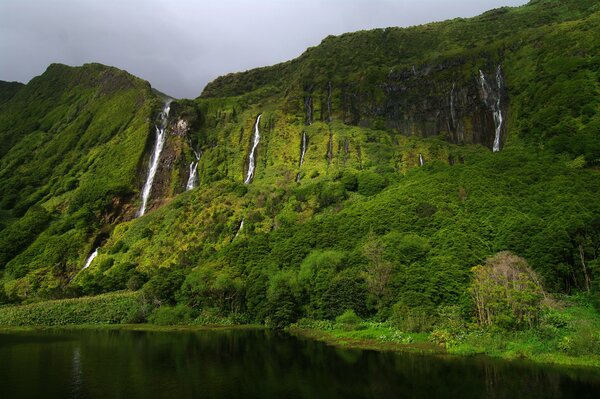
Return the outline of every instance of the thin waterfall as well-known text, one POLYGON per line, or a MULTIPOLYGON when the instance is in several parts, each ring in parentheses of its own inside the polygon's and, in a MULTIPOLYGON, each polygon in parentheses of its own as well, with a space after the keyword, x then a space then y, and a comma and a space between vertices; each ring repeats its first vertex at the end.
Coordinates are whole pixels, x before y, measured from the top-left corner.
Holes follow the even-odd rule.
POLYGON ((253 144, 249 156, 249 165, 246 178, 244 182, 245 184, 249 184, 252 180, 254 176, 255 170, 255 159, 256 157, 255 152, 260 140, 260 136, 259 125, 262 114, 260 114, 257 118, 255 125, 254 132, 253 144))
POLYGON ((496 73, 496 80, 498 89, 498 93, 496 105, 494 112, 495 133, 495 137, 493 147, 493 152, 497 152, 500 151, 501 131, 503 122, 503 118, 501 110, 501 98, 502 80, 501 67, 498 65, 496 73))
POLYGON ((244 226, 244 222, 245 220, 243 217, 242 219, 239 226, 237 231, 232 241, 236 239, 238 237, 244 226))
POLYGON ((303 132, 301 147, 300 168, 303 165, 304 161, 305 154, 307 147, 307 136, 305 132, 303 132))
POLYGON ((424 166, 424 159, 421 153, 419 155, 419 164, 420 166, 424 166))
POLYGON ((94 251, 88 258, 82 270, 84 270, 90 266, 93 261, 97 256, 98 255, 99 247, 94 250, 94 251))
MULTIPOLYGON (((307 137, 306 132, 303 132, 301 144, 301 154, 299 166, 302 167, 303 163, 304 163, 304 159, 307 147, 307 137)), ((297 176, 296 177, 296 182, 300 182, 301 176, 301 172, 298 172, 297 176)))
POLYGON ((479 69, 479 79, 483 95, 483 101, 492 109, 495 129, 495 133, 493 147, 493 152, 498 152, 501 148, 501 132, 503 124, 503 117, 501 109, 501 93, 503 82, 502 77, 501 66, 499 65, 496 70, 496 78, 497 94, 494 93, 486 80, 484 73, 479 69))
POLYGON ((190 165, 189 177, 186 186, 186 191, 188 191, 193 189, 197 186, 198 182, 197 173, 197 168, 200 157, 199 154, 194 151, 195 157, 196 157, 196 161, 192 162, 190 165))
POLYGON ((196 187, 197 177, 197 166, 198 162, 196 161, 190 164, 189 178, 188 179, 186 186, 186 191, 192 190, 196 187))
POLYGON ((146 208, 151 192, 154 179, 158 168, 160 157, 166 137, 166 130, 171 101, 169 98, 165 103, 162 111, 159 116, 159 121, 157 125, 155 125, 156 133, 156 140, 152 157, 149 166, 147 179, 142 190, 142 205, 138 213, 138 217, 145 215, 146 208))

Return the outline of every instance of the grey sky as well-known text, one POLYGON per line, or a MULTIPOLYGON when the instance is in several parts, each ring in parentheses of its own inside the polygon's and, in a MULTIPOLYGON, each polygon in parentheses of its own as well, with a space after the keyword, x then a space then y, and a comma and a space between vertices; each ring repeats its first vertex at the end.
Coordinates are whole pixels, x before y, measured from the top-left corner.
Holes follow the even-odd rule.
POLYGON ((154 87, 173 96, 193 98, 200 94, 205 84, 219 75, 277 63, 299 56, 307 47, 317 45, 326 35, 387 26, 407 26, 451 18, 473 16, 491 8, 526 4, 526 0, 266 0, 258 1, 224 0, 0 0, 0 80, 25 82, 44 71, 48 64, 55 62, 76 65, 88 62, 99 62, 121 68, 149 81, 154 87))

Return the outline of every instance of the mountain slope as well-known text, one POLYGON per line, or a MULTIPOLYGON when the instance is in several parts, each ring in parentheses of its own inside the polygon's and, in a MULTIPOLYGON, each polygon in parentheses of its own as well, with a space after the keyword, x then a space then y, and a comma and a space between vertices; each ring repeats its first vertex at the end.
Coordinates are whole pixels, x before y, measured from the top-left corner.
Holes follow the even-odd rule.
POLYGON ((197 317, 229 316, 283 327, 301 317, 335 318, 347 309, 378 320, 429 317, 445 306, 457 306, 465 320, 473 316, 469 289, 471 269, 499 251, 509 250, 525 258, 539 274, 546 289, 555 293, 598 292, 600 209, 597 165, 600 160, 600 67, 600 10, 595 2, 542 0, 514 9, 496 9, 470 20, 461 19, 405 29, 392 28, 330 37, 295 60, 274 66, 222 77, 209 84, 197 100, 173 100, 165 126, 167 137, 158 162, 147 215, 135 218, 155 146, 155 122, 164 102, 145 83, 111 68, 93 65, 72 69, 58 65, 16 92, 0 111, 1 139, 0 180, 3 184, 0 253, 5 266, 2 277, 5 300, 15 302, 141 288, 154 304, 179 305, 197 317), (85 259, 99 246, 98 255, 84 271, 85 259), (199 185, 185 193, 194 171, 199 185))

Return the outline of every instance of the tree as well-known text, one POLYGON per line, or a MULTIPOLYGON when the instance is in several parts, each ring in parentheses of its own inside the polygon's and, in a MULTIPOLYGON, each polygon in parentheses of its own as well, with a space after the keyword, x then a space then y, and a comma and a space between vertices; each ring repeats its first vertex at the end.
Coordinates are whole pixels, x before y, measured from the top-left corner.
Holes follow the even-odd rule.
POLYGON ((389 287, 392 277, 393 268, 391 262, 384 258, 384 247, 381 241, 377 238, 373 232, 370 232, 366 242, 363 247, 363 255, 367 258, 368 262, 364 276, 369 293, 375 297, 378 309, 382 307, 384 300, 388 296, 389 287))
POLYGON ((538 276, 528 265, 525 259, 517 256, 508 251, 503 251, 488 259, 485 264, 473 268, 473 278, 470 289, 471 294, 476 306, 478 322, 482 326, 487 327, 495 325, 505 328, 515 328, 532 327, 537 323, 543 307, 543 302, 546 297, 538 276))

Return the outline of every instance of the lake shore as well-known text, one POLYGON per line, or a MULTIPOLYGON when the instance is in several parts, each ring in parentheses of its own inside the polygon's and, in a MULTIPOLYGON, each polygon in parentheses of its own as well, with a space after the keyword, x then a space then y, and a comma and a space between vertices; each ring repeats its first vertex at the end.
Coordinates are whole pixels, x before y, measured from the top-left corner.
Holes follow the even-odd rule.
MULTIPOLYGON (((544 365, 574 368, 600 369, 600 359, 596 356, 580 356, 576 357, 554 352, 540 353, 526 353, 522 350, 506 350, 502 351, 495 348, 478 347, 471 344, 464 344, 448 347, 430 341, 429 334, 408 334, 396 332, 397 336, 404 337, 395 339, 390 336, 389 332, 394 330, 384 327, 379 329, 369 328, 363 330, 349 331, 342 329, 327 330, 312 328, 305 328, 293 325, 284 331, 295 337, 322 342, 328 345, 344 349, 370 350, 384 352, 413 353, 436 356, 468 357, 477 356, 483 356, 511 361, 525 361, 544 365)), ((90 324, 43 326, 0 326, 0 334, 64 330, 103 330, 126 331, 161 332, 225 331, 230 330, 264 330, 268 328, 263 325, 253 324, 229 325, 158 325, 157 324, 90 324)), ((515 342, 508 342, 507 346, 513 348, 523 343, 515 342)))

